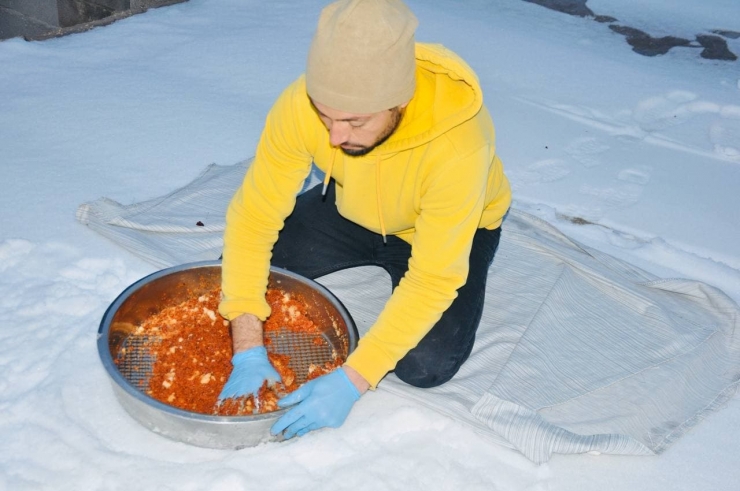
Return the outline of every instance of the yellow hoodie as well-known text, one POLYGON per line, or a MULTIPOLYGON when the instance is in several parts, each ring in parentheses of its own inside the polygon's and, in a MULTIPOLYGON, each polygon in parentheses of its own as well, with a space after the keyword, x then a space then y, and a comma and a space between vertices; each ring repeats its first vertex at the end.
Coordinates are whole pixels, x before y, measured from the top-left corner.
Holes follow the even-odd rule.
POLYGON ((303 75, 285 90, 270 111, 253 162, 228 208, 224 245, 221 314, 229 320, 248 312, 264 320, 271 313, 265 297, 271 250, 286 217, 292 212, 297 196, 314 163, 336 182, 336 204, 340 215, 378 234, 393 234, 413 245, 409 268, 376 321, 346 362, 374 386, 427 334, 456 297, 458 289, 466 282, 472 237, 478 228, 498 228, 511 202, 511 190, 495 151, 495 132, 475 74, 462 59, 441 45, 417 44, 416 49, 417 89, 392 137, 363 157, 350 157, 330 145, 328 132, 309 102, 303 75))

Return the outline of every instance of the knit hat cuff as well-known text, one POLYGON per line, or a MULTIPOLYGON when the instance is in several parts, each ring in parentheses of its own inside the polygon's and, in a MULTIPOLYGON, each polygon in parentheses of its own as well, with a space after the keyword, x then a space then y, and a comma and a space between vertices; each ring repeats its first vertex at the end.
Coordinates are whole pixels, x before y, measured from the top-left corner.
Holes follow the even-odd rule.
POLYGON ((370 114, 393 108, 409 102, 413 97, 415 90, 415 77, 411 77, 410 81, 404 87, 400 87, 392 93, 388 91, 382 94, 341 93, 332 90, 330 86, 310 83, 315 80, 307 75, 307 92, 311 99, 331 108, 349 113, 370 114))

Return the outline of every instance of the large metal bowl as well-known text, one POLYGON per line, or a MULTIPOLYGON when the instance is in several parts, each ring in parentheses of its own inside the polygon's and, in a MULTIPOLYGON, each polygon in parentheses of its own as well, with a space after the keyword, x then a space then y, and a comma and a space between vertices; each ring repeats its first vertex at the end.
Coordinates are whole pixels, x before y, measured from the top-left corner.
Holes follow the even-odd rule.
MULTIPOLYGON (((102 319, 98 333, 98 351, 104 367, 111 379, 114 391, 123 408, 136 420, 148 429, 174 440, 209 448, 235 449, 253 446, 263 442, 280 439, 270 435, 269 428, 286 410, 248 416, 213 416, 182 410, 157 401, 145 393, 153 361, 143 349, 138 359, 132 354, 131 343, 137 338, 131 334, 145 319, 167 307, 176 305, 196 295, 204 294, 221 284, 221 265, 219 261, 207 261, 181 265, 156 272, 136 282, 123 291, 107 310, 102 319), (116 360, 123 348, 127 348, 126 362, 133 365, 117 365, 116 360)), ((305 300, 309 314, 317 325, 326 327, 322 336, 343 360, 356 348, 358 335, 355 324, 347 311, 334 295, 318 283, 286 270, 273 267, 270 272, 269 287, 279 287, 287 292, 297 294, 305 300)), ((283 345, 274 337, 268 345, 269 350, 290 355, 301 363, 329 361, 330 356, 327 352, 315 352, 316 343, 287 339, 283 345)), ((282 333, 279 338, 290 338, 290 333, 282 333)))

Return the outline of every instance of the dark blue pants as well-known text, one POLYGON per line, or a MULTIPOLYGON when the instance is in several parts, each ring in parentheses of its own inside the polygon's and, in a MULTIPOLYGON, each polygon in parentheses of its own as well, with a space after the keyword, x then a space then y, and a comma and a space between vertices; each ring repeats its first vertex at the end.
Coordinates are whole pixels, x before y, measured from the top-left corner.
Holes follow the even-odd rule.
MULTIPOLYGON (((393 289, 397 286, 407 270, 412 246, 395 236, 388 236, 385 245, 381 236, 342 217, 336 209, 333 180, 324 199, 321 195, 321 186, 317 186, 298 197, 295 209, 287 219, 273 250, 272 264, 313 279, 342 269, 374 264, 383 268, 390 274, 393 289)), ((451 379, 470 354, 483 310, 487 273, 499 243, 500 232, 499 228, 494 230, 479 229, 474 236, 467 283, 458 290, 458 296, 427 335, 398 362, 394 372, 401 380, 413 386, 425 388, 441 385, 451 379)))

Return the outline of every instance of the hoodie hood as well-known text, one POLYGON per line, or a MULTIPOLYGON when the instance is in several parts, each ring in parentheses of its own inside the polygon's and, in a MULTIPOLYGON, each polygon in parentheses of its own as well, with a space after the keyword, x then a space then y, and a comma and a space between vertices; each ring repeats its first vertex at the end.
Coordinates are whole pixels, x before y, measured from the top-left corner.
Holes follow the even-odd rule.
POLYGON ((416 68, 417 87, 413 97, 405 109, 403 117, 397 129, 389 139, 374 151, 380 154, 394 153, 425 144, 472 118, 480 111, 483 104, 483 98, 477 77, 470 67, 456 54, 441 45, 417 43, 416 48, 417 70, 416 68))
MULTIPOLYGON (((416 43, 416 89, 414 95, 405 108, 403 116, 398 127, 388 140, 363 157, 364 162, 370 160, 374 166, 374 177, 367 182, 375 182, 375 196, 377 215, 377 229, 385 242, 387 233, 386 217, 383 211, 383 203, 385 199, 382 183, 386 172, 383 162, 393 159, 399 153, 429 144, 433 140, 477 116, 483 106, 483 98, 477 77, 470 67, 456 54, 439 44, 428 44, 416 43)), ((323 193, 325 193, 336 164, 337 159, 355 159, 351 157, 346 157, 334 148, 325 171, 323 186, 323 193)), ((342 208, 342 212, 347 212, 346 208, 342 208)))

